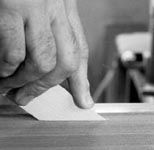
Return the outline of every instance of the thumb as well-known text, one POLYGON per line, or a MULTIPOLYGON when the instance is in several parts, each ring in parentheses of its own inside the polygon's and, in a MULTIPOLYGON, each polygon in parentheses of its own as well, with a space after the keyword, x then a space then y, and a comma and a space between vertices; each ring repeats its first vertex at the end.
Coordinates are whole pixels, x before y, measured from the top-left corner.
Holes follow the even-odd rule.
POLYGON ((40 95, 48 89, 48 88, 44 86, 46 85, 42 83, 41 85, 38 84, 38 80, 37 83, 29 84, 26 85, 20 88, 13 89, 8 92, 6 96, 11 100, 17 104, 18 105, 24 106, 26 105, 32 100, 36 97, 40 95))

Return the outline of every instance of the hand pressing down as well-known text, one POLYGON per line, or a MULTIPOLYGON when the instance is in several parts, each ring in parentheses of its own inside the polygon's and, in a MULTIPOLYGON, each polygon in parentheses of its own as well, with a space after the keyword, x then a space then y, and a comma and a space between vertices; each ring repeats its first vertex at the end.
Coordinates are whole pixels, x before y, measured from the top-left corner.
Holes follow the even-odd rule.
POLYGON ((25 105, 31 101, 34 98, 38 96, 50 88, 67 80, 69 84, 70 91, 74 98, 75 103, 82 108, 89 108, 93 106, 93 101, 90 94, 89 87, 89 83, 87 77, 88 48, 78 14, 75 0, 2 0, 0 3, 0 78, 0 93, 7 93, 7 96, 12 98, 18 105, 25 105))

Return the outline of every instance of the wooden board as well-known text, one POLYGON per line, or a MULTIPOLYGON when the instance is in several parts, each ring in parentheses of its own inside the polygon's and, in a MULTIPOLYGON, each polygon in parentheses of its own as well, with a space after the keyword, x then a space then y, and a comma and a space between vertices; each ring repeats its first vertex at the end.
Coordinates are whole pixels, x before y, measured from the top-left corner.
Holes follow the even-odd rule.
MULTIPOLYGON (((128 112, 122 113, 123 112, 115 113, 107 113, 102 114, 106 121, 89 121, 67 122, 63 121, 59 122, 53 121, 48 122, 44 121, 38 121, 33 118, 20 109, 16 106, 10 106, 6 105, 4 106, 0 106, 0 150, 154 150, 154 112, 150 111, 145 111, 147 112, 140 111, 129 113, 128 112)), ((127 107, 127 104, 119 107, 127 107)), ((114 105, 111 104, 113 109, 114 109, 114 105)), ((143 111, 143 104, 141 108, 143 111)), ((139 111, 139 104, 138 106, 137 106, 139 111)), ((133 106, 133 110, 135 109, 133 106)))

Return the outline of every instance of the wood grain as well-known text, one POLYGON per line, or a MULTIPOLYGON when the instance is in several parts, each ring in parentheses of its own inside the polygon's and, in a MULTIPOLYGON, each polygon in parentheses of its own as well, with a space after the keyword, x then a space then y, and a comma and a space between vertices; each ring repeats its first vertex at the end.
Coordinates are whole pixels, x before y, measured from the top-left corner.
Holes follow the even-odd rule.
POLYGON ((44 121, 38 121, 30 116, 25 114, 20 109, 18 112, 18 107, 12 106, 11 107, 6 105, 4 110, 3 106, 0 107, 0 150, 154 150, 154 112, 120 113, 106 113, 101 115, 107 120, 103 121, 89 121, 67 122, 63 121, 59 122, 53 121, 48 122, 44 121), (7 115, 6 110, 10 111, 7 115))

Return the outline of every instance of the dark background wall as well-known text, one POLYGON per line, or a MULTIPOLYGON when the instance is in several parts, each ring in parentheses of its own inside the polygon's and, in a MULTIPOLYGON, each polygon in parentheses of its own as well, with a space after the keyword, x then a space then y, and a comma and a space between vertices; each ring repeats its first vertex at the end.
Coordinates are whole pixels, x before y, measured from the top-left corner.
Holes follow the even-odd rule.
POLYGON ((109 43, 105 41, 107 34, 111 34, 106 32, 108 26, 121 25, 126 26, 139 24, 144 25, 148 24, 148 20, 149 2, 148 0, 78 0, 79 12, 83 25, 89 46, 90 50, 89 67, 89 77, 91 85, 91 89, 92 93, 93 93, 103 77, 105 73, 108 69, 104 65, 110 66, 110 62, 112 61, 112 54, 111 50, 108 54, 109 49, 107 49, 105 45, 109 43), (107 56, 108 60, 104 58, 107 56))

